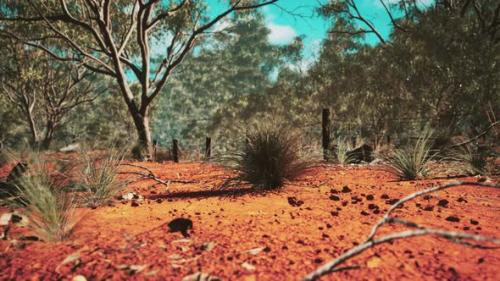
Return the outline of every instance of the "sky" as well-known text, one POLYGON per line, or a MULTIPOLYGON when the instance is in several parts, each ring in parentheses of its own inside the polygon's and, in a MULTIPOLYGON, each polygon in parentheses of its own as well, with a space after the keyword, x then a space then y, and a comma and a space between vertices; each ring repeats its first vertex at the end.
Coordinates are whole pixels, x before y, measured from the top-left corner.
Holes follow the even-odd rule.
MULTIPOLYGON (((304 46, 303 55, 306 64, 312 62, 317 58, 322 41, 327 35, 327 31, 330 25, 329 20, 319 16, 316 11, 321 2, 326 2, 329 0, 279 0, 276 5, 271 5, 261 8, 266 18, 266 24, 270 30, 269 41, 274 44, 283 44, 290 43, 297 36, 303 36, 304 40, 304 46)), ((389 36, 391 29, 390 20, 379 0, 355 0, 361 13, 374 24, 378 31, 385 37, 389 36)), ((221 0, 208 0, 211 12, 216 13, 224 8, 221 0)), ((370 44, 378 44, 378 39, 373 35, 368 35, 365 40, 370 44)), ((387 5, 398 1, 396 0, 383 0, 387 5)), ((430 3, 434 0, 420 0, 424 4, 430 3)))

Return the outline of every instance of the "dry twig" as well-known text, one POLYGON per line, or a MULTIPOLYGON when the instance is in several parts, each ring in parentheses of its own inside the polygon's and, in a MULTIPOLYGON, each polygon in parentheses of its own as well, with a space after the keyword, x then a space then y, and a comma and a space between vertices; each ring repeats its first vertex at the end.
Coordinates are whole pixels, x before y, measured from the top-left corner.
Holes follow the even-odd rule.
POLYGON ((123 163, 120 165, 124 166, 128 166, 142 169, 146 171, 147 173, 138 172, 134 171, 124 172, 120 172, 120 174, 132 174, 139 175, 143 178, 141 179, 149 180, 153 180, 160 184, 164 185, 168 188, 171 182, 172 183, 181 183, 185 184, 192 183, 196 183, 196 181, 191 181, 174 179, 170 179, 164 180, 157 177, 149 168, 138 165, 127 163, 123 163))
POLYGON ((468 186, 475 186, 496 188, 500 188, 500 185, 489 183, 461 181, 457 181, 448 184, 437 186, 413 193, 401 199, 393 205, 389 209, 384 216, 378 223, 374 225, 366 240, 361 244, 349 250, 335 259, 325 264, 307 275, 303 280, 316 280, 324 275, 346 269, 346 267, 337 267, 352 258, 377 245, 397 240, 413 237, 428 235, 432 235, 444 238, 452 242, 466 246, 480 248, 489 248, 482 245, 470 243, 469 241, 494 243, 500 245, 500 239, 493 237, 489 237, 459 232, 450 231, 428 227, 420 226, 413 222, 393 217, 390 216, 396 209, 404 203, 423 195, 454 187, 467 185, 468 186), (400 224, 413 229, 389 234, 375 239, 376 232, 385 224, 400 224))

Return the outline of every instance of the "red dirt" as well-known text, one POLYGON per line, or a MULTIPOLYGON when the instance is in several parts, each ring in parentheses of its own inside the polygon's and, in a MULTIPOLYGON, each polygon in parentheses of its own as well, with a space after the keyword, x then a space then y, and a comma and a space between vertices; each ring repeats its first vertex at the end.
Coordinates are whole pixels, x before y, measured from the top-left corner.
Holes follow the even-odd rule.
MULTIPOLYGON (((118 202, 113 206, 89 210, 71 239, 62 243, 20 242, 15 246, 9 241, 0 241, 0 280, 68 280, 77 275, 83 275, 89 280, 180 280, 191 272, 206 272, 225 280, 299 280, 311 271, 362 241, 389 206, 382 197, 385 193, 390 199, 398 198, 431 185, 450 181, 445 179, 398 182, 388 173, 376 167, 355 167, 343 168, 332 166, 317 167, 279 191, 265 194, 250 193, 248 186, 238 185, 214 192, 232 173, 213 165, 197 163, 170 164, 135 163, 149 167, 159 178, 189 180, 197 183, 171 183, 169 195, 165 187, 148 180, 130 184, 128 188, 145 196, 146 200, 136 207, 118 202), (168 233, 167 223, 178 217, 191 218, 194 228, 189 239, 184 239, 180 233, 168 233), (292 207, 287 200, 292 196, 304 202, 300 207, 292 207), (374 215, 368 204, 379 205, 381 213, 374 215), (338 191, 339 201, 329 200, 332 189, 338 191), (212 242, 213 250, 202 250, 202 244, 212 242), (65 264, 62 260, 77 252, 75 259, 65 264), (264 248, 254 256, 247 250, 264 248), (345 184, 352 190, 347 193, 340 192, 345 184), (241 265, 245 262, 255 266, 255 270, 241 265), (359 197, 361 201, 353 204, 352 197, 359 197), (137 271, 137 265, 146 267, 137 271)), ((466 248, 436 237, 418 237, 382 245, 370 250, 348 262, 348 265, 358 264, 362 268, 336 273, 325 277, 321 280, 496 280, 500 266, 500 250, 466 248)), ((426 225, 500 237, 500 191, 491 188, 459 187, 433 194, 431 199, 417 198, 396 212, 398 216, 426 225), (449 201, 448 207, 441 207, 437 204, 442 198, 449 201), (460 222, 450 222, 445 219, 451 215, 459 217, 460 222), (434 206, 432 211, 422 210, 428 206, 434 206), (471 219, 479 223, 472 224, 471 219)), ((13 236, 26 233, 26 229, 14 229, 13 236)), ((397 229, 386 226, 382 233, 397 229)), ((126 175, 126 179, 136 179, 135 175, 126 175)))

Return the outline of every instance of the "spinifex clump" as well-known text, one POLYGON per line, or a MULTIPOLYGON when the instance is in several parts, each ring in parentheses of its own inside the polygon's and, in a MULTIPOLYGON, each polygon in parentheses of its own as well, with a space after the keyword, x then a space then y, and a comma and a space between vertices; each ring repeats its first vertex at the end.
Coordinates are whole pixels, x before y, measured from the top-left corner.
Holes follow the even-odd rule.
POLYGON ((247 135, 243 146, 241 152, 235 153, 234 158, 236 164, 235 167, 240 173, 240 178, 251 183, 257 187, 265 189, 274 189, 282 186, 286 180, 292 180, 301 174, 308 166, 308 162, 303 159, 300 152, 302 148, 299 140, 299 136, 287 127, 268 125, 262 125, 252 129, 247 135))

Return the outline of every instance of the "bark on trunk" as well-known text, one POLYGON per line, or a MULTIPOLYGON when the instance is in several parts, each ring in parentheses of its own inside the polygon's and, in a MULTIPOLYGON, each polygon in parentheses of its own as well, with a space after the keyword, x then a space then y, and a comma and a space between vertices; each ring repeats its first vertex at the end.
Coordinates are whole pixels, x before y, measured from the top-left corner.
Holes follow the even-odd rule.
POLYGON ((142 114, 139 112, 131 112, 133 117, 134 124, 136 128, 138 136, 138 141, 137 146, 139 154, 140 155, 136 155, 142 159, 139 160, 153 160, 153 149, 150 130, 149 123, 149 119, 148 112, 147 110, 142 114))
POLYGON ((31 144, 33 148, 37 146, 39 141, 38 131, 35 123, 33 115, 31 111, 32 110, 27 109, 26 112, 27 117, 31 135, 31 144))
POLYGON ((48 150, 52 141, 56 125, 56 124, 50 121, 48 121, 46 127, 46 132, 43 140, 41 144, 41 148, 44 150, 48 150))

